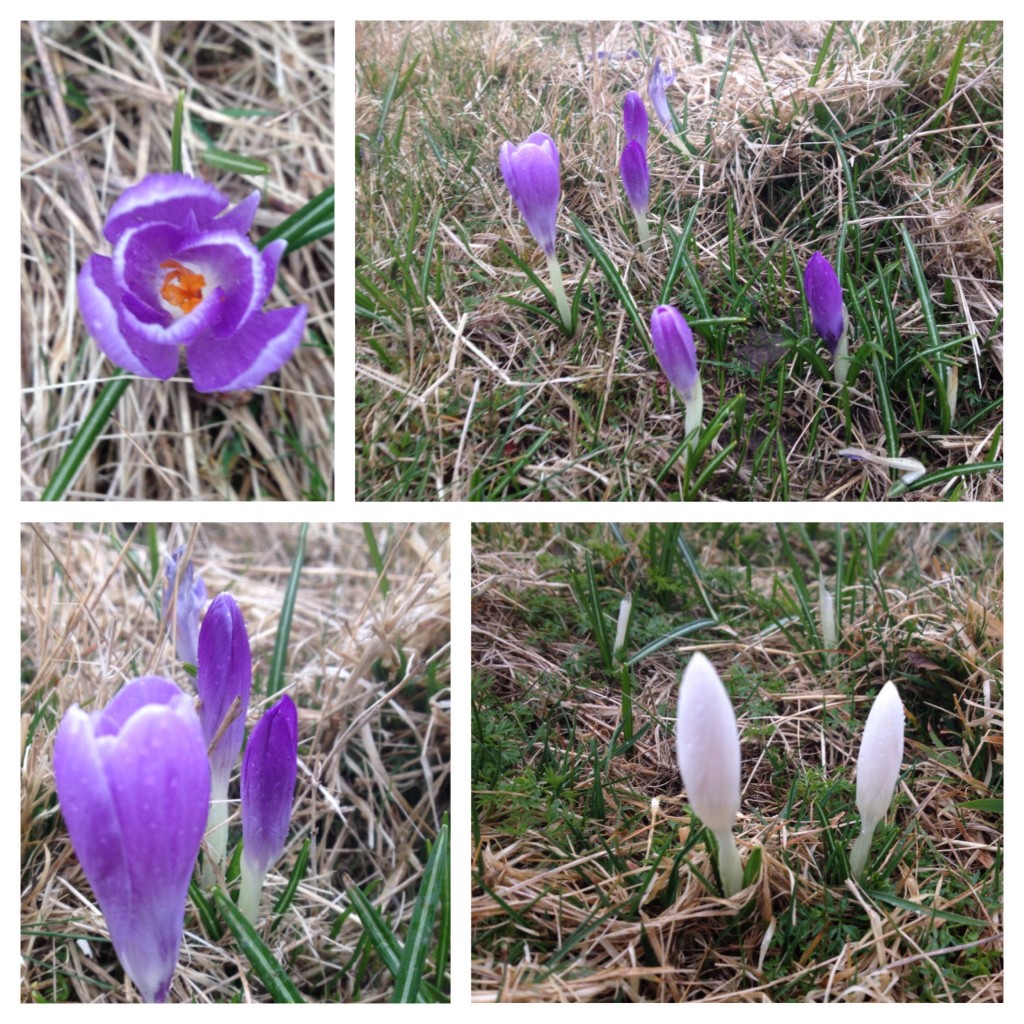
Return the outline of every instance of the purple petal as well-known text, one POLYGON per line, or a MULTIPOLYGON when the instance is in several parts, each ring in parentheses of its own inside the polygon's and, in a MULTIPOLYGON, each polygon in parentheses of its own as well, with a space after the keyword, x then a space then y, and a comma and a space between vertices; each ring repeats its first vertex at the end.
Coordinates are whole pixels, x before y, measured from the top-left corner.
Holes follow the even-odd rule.
MULTIPOLYGON (((190 560, 185 565, 177 588, 175 626, 175 649, 179 660, 193 665, 197 664, 199 620, 206 594, 205 585, 201 579, 193 581, 193 566, 190 560)), ((175 591, 175 583, 181 558, 185 550, 183 545, 168 557, 165 568, 166 583, 163 595, 163 616, 166 621, 172 595, 175 591)))
POLYGON ((108 705, 91 716, 93 728, 97 739, 117 735, 133 715, 147 705, 169 705, 179 699, 183 699, 184 695, 177 685, 163 677, 155 676, 148 676, 134 679, 121 688, 108 705))
POLYGON ((293 800, 297 766, 297 711, 290 697, 285 695, 276 705, 266 712, 252 732, 244 755, 241 779, 241 792, 243 839, 243 855, 261 877, 280 855, 286 842, 293 800))
POLYGON ((518 146, 505 142, 498 157, 506 184, 530 231, 548 255, 553 255, 555 248, 557 214, 560 197, 560 157, 553 141, 546 133, 532 133, 527 140, 518 146))
POLYGON ((245 235, 249 234, 255 214, 259 206, 261 196, 259 190, 255 190, 234 207, 221 215, 215 220, 212 226, 215 231, 230 231, 245 235))
POLYGON ((173 257, 187 234, 181 227, 162 223, 156 223, 126 230, 120 237, 112 255, 114 278, 118 288, 160 315, 166 322, 169 318, 160 296, 160 291, 168 271, 159 264, 173 257))
POLYGON ((640 144, 646 157, 648 147, 649 131, 649 122, 647 113, 642 99, 637 92, 631 91, 626 95, 623 108, 625 133, 627 143, 635 140, 640 144))
POLYGON ((207 748, 212 742, 236 696, 241 700, 240 713, 225 730, 210 756, 214 780, 226 780, 241 749, 251 688, 252 666, 250 646, 243 618, 234 598, 227 594, 221 594, 212 602, 203 621, 199 636, 198 655, 197 688, 201 702, 199 718, 207 748))
POLYGON ((666 377, 679 394, 687 401, 692 397, 698 374, 695 347, 692 332, 684 317, 675 307, 663 305, 656 308, 651 317, 651 331, 655 353, 666 377))
POLYGON ((278 239, 266 246, 262 251, 264 290, 258 299, 257 305, 260 309, 268 298, 276 279, 279 264, 288 244, 284 239, 278 239))
POLYGON ((833 355, 844 330, 844 306, 841 287, 835 271, 830 263, 820 252, 816 251, 808 262, 804 276, 804 287, 815 330, 826 343, 833 355))
POLYGON ((646 156, 643 149, 637 139, 628 143, 623 151, 620 162, 620 174, 630 204, 633 210, 643 214, 648 209, 650 179, 646 156))
POLYGON ((204 337, 191 346, 188 353, 189 368, 197 391, 204 392, 239 390, 258 387, 269 374, 279 369, 290 357, 302 339, 306 317, 306 306, 299 306, 252 315, 238 332, 226 339, 204 337))
POLYGON ((120 368, 143 377, 170 378, 178 369, 178 353, 176 348, 153 346, 139 346, 134 335, 130 340, 120 321, 118 310, 119 291, 115 285, 111 259, 94 254, 83 265, 77 280, 79 305, 88 331, 108 358, 120 368))
POLYGON ((113 244, 129 228, 159 221, 170 224, 185 225, 189 214, 195 216, 200 227, 204 227, 229 205, 229 199, 213 186, 202 180, 178 173, 148 175, 140 182, 126 190, 111 207, 104 229, 104 236, 113 244))
POLYGON ((674 73, 660 71, 660 58, 655 61, 648 83, 648 94, 657 115, 663 126, 672 129, 672 117, 666 94, 666 87, 671 84, 675 77, 674 73))
POLYGON ((121 921, 104 910, 120 959, 148 1001, 163 1001, 176 966, 188 886, 206 824, 210 797, 210 768, 198 723, 187 701, 180 709, 150 704, 134 714, 112 744, 105 767, 125 845, 133 903, 130 915, 121 921))
POLYGON ((143 311, 143 315, 139 315, 138 306, 124 302, 120 323, 125 337, 137 352, 147 354, 162 347, 172 350, 177 369, 178 345, 189 346, 202 337, 208 335, 220 319, 226 298, 220 286, 207 289, 202 300, 190 313, 178 316, 169 314, 150 316, 143 311))

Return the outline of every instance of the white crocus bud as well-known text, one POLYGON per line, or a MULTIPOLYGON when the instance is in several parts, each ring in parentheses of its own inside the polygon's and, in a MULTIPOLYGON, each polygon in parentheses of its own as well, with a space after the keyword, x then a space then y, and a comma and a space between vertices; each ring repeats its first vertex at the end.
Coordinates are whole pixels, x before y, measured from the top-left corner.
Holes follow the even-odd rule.
POLYGON ((826 586, 823 575, 819 573, 819 605, 821 638, 823 646, 831 653, 837 647, 838 623, 833 596, 826 586))
POLYGON ((620 601, 620 606, 616 632, 613 647, 613 654, 617 654, 624 646, 627 628, 630 616, 632 596, 628 595, 620 601))
POLYGON ((856 879, 863 873, 875 828, 888 809, 899 775, 903 755, 904 709, 896 687, 890 680, 877 695, 867 718, 857 763, 856 784, 856 800, 862 823, 862 830, 852 850, 850 860, 851 876, 856 879))
POLYGON ((677 718, 677 757, 688 800, 695 813, 715 836, 719 849, 719 868, 725 894, 730 897, 742 888, 742 868, 732 831, 740 804, 740 749, 737 725, 730 699, 713 666, 705 656, 698 652, 692 657, 683 674, 679 696, 677 718))

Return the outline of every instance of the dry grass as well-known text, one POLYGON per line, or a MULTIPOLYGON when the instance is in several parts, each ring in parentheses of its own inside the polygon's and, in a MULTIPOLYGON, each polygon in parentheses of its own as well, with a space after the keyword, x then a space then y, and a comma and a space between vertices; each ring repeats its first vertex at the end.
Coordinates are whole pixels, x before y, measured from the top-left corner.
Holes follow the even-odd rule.
MULTIPOLYGON (((690 579, 651 566, 645 528, 626 527, 624 546, 602 527, 477 527, 474 551, 474 729, 473 988, 475 1001, 1001 1002, 1003 812, 964 804, 1002 799, 1002 558, 997 530, 917 524, 893 528, 886 565, 844 588, 843 628, 833 671, 824 670, 820 646, 793 608, 792 562, 772 527, 683 527, 701 574, 699 588, 720 619, 634 662, 632 709, 636 740, 628 742, 619 678, 603 670, 569 580, 589 551, 611 630, 621 593, 634 594, 634 617, 624 656, 709 611, 690 579), (689 652, 699 648, 713 660, 733 694, 742 736, 742 805, 735 833, 745 863, 760 855, 760 871, 735 899, 718 897, 710 855, 691 821, 676 766, 673 728, 678 681, 689 652), (852 769, 870 699, 888 678, 896 680, 908 713, 904 766, 894 811, 875 838, 873 859, 884 863, 862 888, 850 884, 838 856, 855 838, 852 769)), ((832 572, 836 537, 844 533, 847 565, 867 551, 856 541, 861 528, 811 527, 809 551, 794 527, 788 537, 809 580, 815 578, 817 557, 832 572)))
POLYGON ((834 454, 845 446, 916 457, 933 473, 975 463, 987 468, 939 477, 907 495, 909 500, 1000 499, 1002 398, 1002 34, 974 24, 862 23, 837 25, 820 70, 815 69, 831 23, 369 24, 357 26, 357 310, 358 494, 364 498, 582 500, 881 499, 896 478, 834 454), (537 312, 554 308, 525 273, 548 281, 543 258, 503 185, 496 158, 502 144, 540 129, 556 138, 562 161, 558 253, 570 298, 582 290, 580 325, 571 341, 537 312), (711 476, 695 489, 678 456, 682 415, 651 357, 647 325, 652 308, 666 299, 701 324, 695 328, 705 394, 705 423, 728 402, 744 398, 704 457, 711 476), (653 130, 650 147, 654 247, 643 252, 618 178, 623 98, 631 88, 646 96, 646 75, 656 55, 678 75, 668 93, 694 153, 653 130), (858 368, 850 380, 849 409, 831 381, 827 354, 803 324, 801 273, 813 249, 843 256, 858 368), (957 367, 960 393, 951 427, 943 426, 932 369, 936 359, 957 367), (636 322, 571 218, 583 222, 637 306, 636 322), (924 272, 927 306, 915 286, 904 227, 924 272), (671 276, 675 242, 694 213, 685 258, 671 276))
MULTIPOLYGON (((282 893, 304 841, 312 842, 309 866, 288 913, 271 932, 265 918, 258 929, 307 1001, 388 1001, 392 978, 367 950, 362 928, 343 894, 347 875, 366 892, 398 935, 405 936, 426 860, 426 842, 434 839, 449 801, 449 554, 446 528, 414 525, 377 530, 390 590, 384 597, 360 526, 311 525, 290 637, 285 687, 298 706, 300 766, 288 847, 267 878, 263 913, 282 893)), ((136 1002, 106 938, 106 928, 58 814, 51 764, 53 733, 63 713, 74 701, 89 709, 107 702, 125 680, 147 673, 165 674, 191 693, 158 617, 162 579, 152 586, 146 529, 65 525, 23 528, 21 898, 22 1001, 136 1002)), ((249 728, 267 705, 267 671, 299 529, 293 525, 207 526, 159 528, 161 549, 187 541, 211 597, 229 589, 240 605, 252 643, 255 668, 249 728)), ((230 936, 217 943, 206 933, 190 902, 186 910, 186 931, 170 1002, 268 1002, 267 994, 230 936)))
MULTIPOLYGON (((185 170, 208 179, 236 202, 257 187, 265 194, 253 228, 257 238, 334 182, 334 43, 331 23, 208 23, 45 23, 35 34, 22 25, 22 496, 37 499, 113 368, 85 332, 78 314, 75 282, 79 266, 101 244, 105 210, 122 191, 149 173, 170 171, 170 126, 178 89, 186 89, 185 170), (210 169, 198 158, 206 146, 188 126, 190 116, 198 119, 222 150, 263 161, 271 168, 265 179, 210 169), (231 114, 238 109, 262 111, 259 117, 231 114)), ((198 395, 185 377, 132 381, 68 496, 81 499, 169 499, 329 498, 333 488, 333 362, 334 260, 331 237, 286 254, 270 301, 274 307, 302 302, 310 307, 304 345, 281 371, 255 393, 198 395)))

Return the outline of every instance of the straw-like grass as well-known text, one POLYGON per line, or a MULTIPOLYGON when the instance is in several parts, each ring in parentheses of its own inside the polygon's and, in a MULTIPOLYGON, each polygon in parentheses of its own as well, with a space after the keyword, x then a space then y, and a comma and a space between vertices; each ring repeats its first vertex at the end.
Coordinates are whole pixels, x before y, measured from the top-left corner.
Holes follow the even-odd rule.
POLYGON ((859 526, 672 525, 634 526, 477 526, 474 546, 473 743, 473 998, 478 1001, 997 1002, 1003 998, 1003 881, 1002 540, 1000 527, 933 525, 859 526), (741 806, 734 832, 749 877, 736 898, 721 897, 713 856, 684 796, 673 745, 680 671, 696 648, 709 656, 730 692, 742 735, 741 806), (875 836, 866 876, 858 886, 848 880, 846 857, 860 828, 852 778, 869 702, 888 679, 895 681, 907 713, 903 764, 893 804, 875 836), (822 649, 816 584, 821 570, 830 588, 839 576, 840 635, 835 652, 822 649), (621 598, 632 593, 632 619, 621 655, 609 654, 621 598))
MULTIPOLYGON (((38 499, 114 368, 83 329, 74 281, 89 253, 103 250, 102 226, 109 204, 146 174, 171 170, 171 125, 178 89, 186 89, 185 170, 212 182, 236 202, 258 187, 264 193, 252 233, 257 239, 334 182, 334 43, 332 23, 206 21, 201 23, 49 23, 22 28, 22 495, 38 499), (270 173, 249 176, 213 168, 201 159, 213 141, 219 151, 264 162, 270 173)), ((254 393, 197 394, 185 373, 167 381, 133 380, 67 496, 82 499, 327 499, 333 493, 333 277, 333 240, 328 237, 285 255, 267 308, 305 303, 309 308, 307 335, 295 356, 254 393)))
POLYGON ((898 482, 892 472, 838 455, 846 447, 919 460, 929 471, 906 496, 911 500, 998 499, 1002 493, 1002 34, 1000 25, 977 23, 636 23, 609 24, 365 24, 357 26, 357 492, 362 498, 451 500, 880 499, 898 482), (545 259, 501 180, 498 150, 539 130, 551 135, 560 150, 562 199, 556 250, 570 299, 579 298, 578 327, 571 339, 558 326, 545 259), (705 428, 723 411, 701 457, 689 468, 682 448, 682 408, 657 367, 650 347, 649 314, 662 302, 676 305, 694 325, 705 398, 705 428), (802 269, 815 249, 842 267, 854 362, 847 394, 834 384, 829 353, 812 333, 803 298, 802 269), (624 97, 630 89, 643 95, 650 118, 651 225, 655 241, 643 249, 619 179, 624 97), (646 94, 654 58, 677 77, 667 90, 680 130, 662 130, 646 94))
MULTIPOLYGON (((379 575, 362 526, 311 525, 290 631, 283 687, 299 707, 299 769, 288 846, 267 877, 258 931, 305 1001, 387 1001, 395 988, 345 890, 358 885, 399 940, 405 941, 424 872, 428 844, 436 838, 449 801, 449 590, 447 530, 430 526, 375 527, 374 541, 385 571, 379 575), (270 910, 281 896, 305 841, 310 843, 309 864, 287 912, 272 924, 270 910)), ((55 729, 72 702, 92 711, 106 703, 126 680, 146 673, 166 675, 192 694, 159 616, 163 578, 149 551, 190 543, 193 561, 211 596, 227 591, 238 601, 251 639, 255 671, 248 729, 276 697, 267 694, 268 672, 300 528, 272 525, 137 528, 39 525, 23 528, 22 701, 22 1000, 42 1002, 138 1002, 110 946, 106 925, 72 848, 57 804, 51 763, 55 729)), ((267 992, 229 932, 217 940, 207 931, 191 899, 186 907, 185 934, 170 1002, 269 1002, 267 992)), ((240 836, 237 779, 231 785, 231 852, 240 836)), ((448 967, 428 959, 424 977, 443 990, 448 967)))

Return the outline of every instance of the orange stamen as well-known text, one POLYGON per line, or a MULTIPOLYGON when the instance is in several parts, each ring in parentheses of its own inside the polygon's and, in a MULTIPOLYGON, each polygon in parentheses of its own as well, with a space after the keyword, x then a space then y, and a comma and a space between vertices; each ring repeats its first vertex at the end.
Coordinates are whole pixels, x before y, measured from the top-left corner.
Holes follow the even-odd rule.
POLYGON ((200 274, 192 271, 176 260, 167 260, 160 264, 161 268, 171 268, 165 276, 160 292, 161 296, 170 304, 180 309, 186 314, 190 313, 203 299, 202 289, 206 286, 205 278, 200 274))

